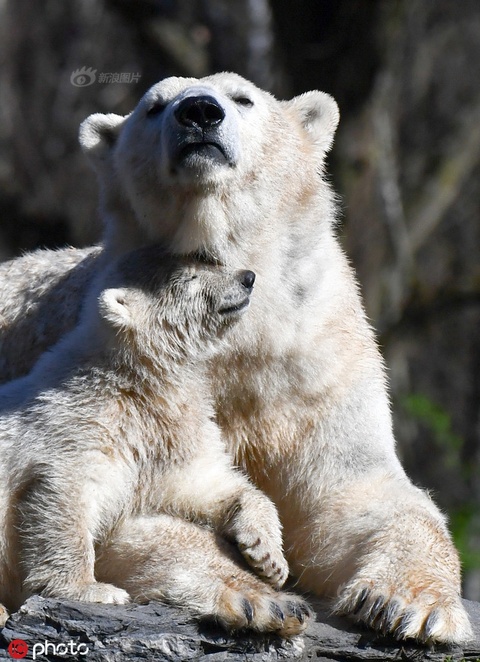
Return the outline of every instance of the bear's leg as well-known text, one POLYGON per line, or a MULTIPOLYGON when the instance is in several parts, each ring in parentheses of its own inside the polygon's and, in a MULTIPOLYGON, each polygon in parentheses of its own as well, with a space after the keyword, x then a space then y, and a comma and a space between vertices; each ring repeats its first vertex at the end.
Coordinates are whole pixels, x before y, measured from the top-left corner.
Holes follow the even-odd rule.
POLYGON ((275 591, 246 570, 236 549, 207 528, 167 515, 139 517, 124 522, 106 546, 98 551, 96 573, 98 579, 123 587, 135 601, 160 600, 188 609, 201 618, 213 618, 228 629, 250 628, 255 630, 277 632, 284 636, 292 636, 303 631, 311 612, 306 602, 299 596, 275 591))
MULTIPOLYGON (((94 527, 87 513, 90 507, 81 484, 72 484, 71 476, 64 476, 56 473, 52 476, 36 477, 22 495, 18 508, 19 526, 19 542, 21 566, 24 575, 23 588, 26 594, 40 593, 44 596, 90 602, 123 604, 129 601, 129 596, 124 590, 112 585, 96 582, 94 575, 94 527)), ((75 480, 79 480, 77 473, 72 471, 75 480)))
POLYGON ((12 502, 7 487, 9 483, 5 475, 2 475, 2 467, 0 467, 0 629, 4 625, 9 616, 8 611, 19 607, 22 601, 21 592, 21 579, 18 572, 18 534, 12 506, 12 502))
POLYGON ((247 484, 244 490, 236 495, 229 509, 224 514, 221 530, 228 539, 234 541, 248 565, 263 579, 277 589, 281 588, 287 579, 289 573, 288 564, 283 555, 281 527, 275 506, 263 493, 247 484))
POLYGON ((458 555, 451 540, 444 518, 428 496, 409 481, 396 456, 389 406, 380 369, 367 377, 362 374, 371 357, 367 355, 360 365, 362 377, 348 389, 333 389, 299 413, 299 417, 275 414, 282 422, 282 426, 267 412, 256 422, 257 436, 249 439, 250 447, 242 448, 237 439, 248 438, 244 430, 242 436, 223 416, 220 423, 239 464, 244 466, 258 486, 270 496, 278 509, 283 526, 285 554, 292 574, 304 589, 331 598, 337 611, 350 615, 376 629, 403 638, 410 637, 442 643, 462 643, 471 637, 471 627, 460 597, 460 572, 458 555))
POLYGON ((333 597, 335 612, 351 615, 356 619, 382 632, 405 638, 413 637, 421 640, 445 643, 460 643, 469 639, 472 633, 469 621, 460 599, 460 568, 457 553, 452 543, 443 517, 426 494, 412 485, 407 478, 390 475, 386 472, 372 472, 342 485, 338 492, 326 495, 322 504, 322 514, 311 520, 310 537, 302 536, 301 529, 289 532, 286 548, 292 570, 303 587, 333 597))
MULTIPOLYGON (((5 595, 7 591, 7 587, 5 585, 5 579, 7 568, 7 556, 8 554, 6 540, 6 524, 7 500, 7 496, 0 486, 0 599, 5 600, 5 595)), ((4 605, 0 603, 0 629, 4 625, 8 617, 8 613, 4 605)))
POLYGON ((170 490, 166 499, 172 511, 190 520, 209 524, 217 531, 236 544, 249 566, 263 579, 277 589, 281 588, 287 579, 289 572, 288 565, 283 554, 281 525, 276 507, 265 494, 253 486, 244 474, 233 470, 230 459, 226 454, 218 453, 212 457, 212 449, 206 448, 200 458, 176 472, 169 480, 170 490))

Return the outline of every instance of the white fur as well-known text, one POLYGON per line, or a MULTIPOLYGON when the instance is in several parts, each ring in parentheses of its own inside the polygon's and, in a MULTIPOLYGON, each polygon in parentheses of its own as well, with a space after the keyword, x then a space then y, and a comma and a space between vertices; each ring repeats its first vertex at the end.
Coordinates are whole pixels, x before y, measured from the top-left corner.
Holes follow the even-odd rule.
MULTIPOLYGON (((362 308, 355 279, 335 235, 335 200, 323 177, 325 152, 330 148, 339 115, 334 100, 321 92, 311 92, 289 101, 279 101, 238 76, 226 73, 200 79, 169 78, 152 87, 127 118, 93 115, 81 128, 81 145, 98 173, 105 230, 103 260, 107 260, 138 245, 162 239, 177 254, 197 251, 232 268, 252 268, 257 274, 256 294, 249 313, 232 332, 222 352, 210 361, 210 378, 219 423, 236 460, 275 502, 282 518, 288 561, 303 587, 331 597, 338 611, 354 614, 368 625, 398 634, 443 642, 462 641, 472 633, 460 600, 459 560, 441 515, 427 495, 410 484, 396 457, 383 364, 362 308), (179 122, 175 111, 183 100, 200 93, 216 100, 226 116, 209 135, 223 145, 225 161, 201 151, 183 162, 175 148, 196 133, 179 122)), ((16 317, 23 309, 11 293, 3 311, 6 338, 15 333, 16 317)), ((8 370, 26 370, 27 359, 12 352, 8 370)), ((29 329, 31 356, 41 349, 32 319, 29 329)), ((17 268, 14 286, 21 293, 25 287, 17 268)), ((57 284, 65 270, 60 267, 50 280, 57 284)), ((14 268, 11 264, 3 270, 5 281, 14 268)), ((72 326, 69 317, 61 329, 72 326)))
MULTIPOLYGON (((155 519, 166 513, 210 527, 205 539, 217 532, 234 543, 248 565, 272 587, 279 589, 288 577, 288 567, 283 555, 280 523, 274 505, 233 466, 214 419, 203 367, 213 348, 242 313, 223 313, 224 307, 244 302, 249 292, 243 284, 244 273, 167 257, 163 251, 150 248, 131 253, 108 271, 97 284, 102 288, 96 304, 56 349, 53 363, 49 355, 42 358, 27 377, 0 390, 3 413, 0 417, 0 577, 0 600, 16 608, 31 591, 62 598, 108 603, 124 603, 129 600, 124 573, 105 583, 100 561, 126 521, 133 527, 146 516, 155 519)), ((173 545, 190 544, 176 537, 177 525, 162 517, 166 529, 157 535, 157 572, 173 575, 156 588, 155 594, 203 615, 218 618, 231 627, 249 627, 291 634, 302 631, 310 611, 300 598, 279 594, 252 580, 233 559, 220 562, 226 573, 213 576, 213 570, 180 565, 172 570, 168 556, 173 545), (233 589, 228 579, 239 573, 239 579, 233 589), (209 595, 211 579, 215 580, 216 592, 209 595), (255 614, 254 604, 264 604, 263 610, 255 614)), ((131 587, 136 598, 150 596, 142 578, 131 587)), ((128 560, 135 565, 135 553, 128 560)))

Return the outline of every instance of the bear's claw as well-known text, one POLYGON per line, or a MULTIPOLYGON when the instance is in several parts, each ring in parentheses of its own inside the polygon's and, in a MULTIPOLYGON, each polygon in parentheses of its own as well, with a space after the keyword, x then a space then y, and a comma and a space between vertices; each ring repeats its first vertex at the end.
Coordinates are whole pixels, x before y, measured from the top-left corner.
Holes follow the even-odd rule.
POLYGON ((285 637, 295 636, 305 630, 307 622, 312 615, 312 611, 305 601, 299 596, 283 593, 277 593, 266 587, 259 590, 245 587, 244 590, 227 589, 222 595, 217 609, 216 618, 227 630, 234 630, 247 628, 265 632, 274 632, 285 637))
POLYGON ((343 588, 334 607, 335 613, 348 615, 385 635, 391 635, 398 639, 416 638, 421 641, 450 644, 468 641, 472 636, 472 630, 466 613, 458 596, 447 595, 445 590, 440 598, 427 590, 411 595, 397 593, 393 590, 383 592, 373 586, 357 586, 355 590, 348 586, 343 588))

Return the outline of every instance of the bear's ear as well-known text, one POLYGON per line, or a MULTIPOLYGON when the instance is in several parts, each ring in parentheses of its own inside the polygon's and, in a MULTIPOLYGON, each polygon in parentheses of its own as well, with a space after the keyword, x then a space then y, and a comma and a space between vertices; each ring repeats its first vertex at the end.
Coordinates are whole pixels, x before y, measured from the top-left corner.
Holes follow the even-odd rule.
POLYGON ((108 156, 111 150, 115 144, 126 117, 121 116, 114 114, 107 114, 95 113, 84 120, 80 126, 79 133, 79 142, 85 154, 95 162, 104 161, 108 156))
POLYGON ((289 107, 296 111, 304 128, 312 138, 313 142, 318 146, 323 153, 329 151, 332 145, 335 132, 340 118, 338 106, 335 100, 329 94, 319 91, 310 91, 295 97, 287 103, 289 107))
POLYGON ((124 329, 133 326, 133 320, 130 309, 129 302, 129 293, 127 289, 119 288, 111 288, 103 291, 99 297, 99 309, 100 315, 117 329, 124 329))

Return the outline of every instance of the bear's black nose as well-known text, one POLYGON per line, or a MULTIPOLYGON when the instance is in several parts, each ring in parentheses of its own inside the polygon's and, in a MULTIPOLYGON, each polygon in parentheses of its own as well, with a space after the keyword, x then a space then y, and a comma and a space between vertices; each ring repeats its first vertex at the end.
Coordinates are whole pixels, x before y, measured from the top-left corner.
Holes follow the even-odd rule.
POLYGON ((256 276, 254 272, 249 270, 244 270, 239 273, 240 282, 243 286, 249 293, 252 291, 256 276))
POLYGON ((210 96, 192 96, 182 100, 174 112, 176 118, 179 123, 188 127, 198 127, 204 129, 214 126, 221 123, 225 116, 225 112, 216 99, 210 96))

